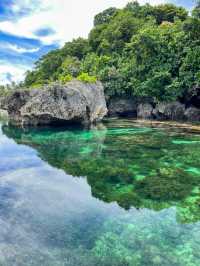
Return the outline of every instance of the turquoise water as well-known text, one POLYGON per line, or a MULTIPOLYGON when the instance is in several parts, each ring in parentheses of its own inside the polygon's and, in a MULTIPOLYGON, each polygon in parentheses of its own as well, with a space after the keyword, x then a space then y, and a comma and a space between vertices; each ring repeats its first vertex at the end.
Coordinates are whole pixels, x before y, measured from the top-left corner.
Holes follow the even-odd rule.
POLYGON ((139 125, 130 120, 110 120, 90 130, 85 130, 77 128, 59 128, 21 129, 9 126, 2 122, 0 128, 0 266, 7 266, 135 266, 139 265, 146 266, 156 265, 169 266, 200 266, 200 135, 179 129, 155 128, 139 125))

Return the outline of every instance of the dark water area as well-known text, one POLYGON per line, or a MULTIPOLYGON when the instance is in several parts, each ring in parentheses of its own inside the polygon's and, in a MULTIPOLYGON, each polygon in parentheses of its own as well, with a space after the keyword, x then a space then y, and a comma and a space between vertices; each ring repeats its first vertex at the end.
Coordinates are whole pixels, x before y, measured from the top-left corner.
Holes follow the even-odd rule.
POLYGON ((200 135, 180 129, 164 128, 156 128, 137 124, 130 120, 109 120, 89 130, 76 128, 54 128, 22 129, 9 126, 3 121, 0 125, 0 266, 6 266, 143 266, 200 266, 200 135))

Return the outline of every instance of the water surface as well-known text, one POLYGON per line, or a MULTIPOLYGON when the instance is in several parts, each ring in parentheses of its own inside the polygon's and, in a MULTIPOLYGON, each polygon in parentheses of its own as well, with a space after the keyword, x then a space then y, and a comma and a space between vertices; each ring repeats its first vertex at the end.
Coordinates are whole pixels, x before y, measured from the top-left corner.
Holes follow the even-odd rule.
POLYGON ((0 131, 0 265, 5 266, 112 266, 152 266, 156 265, 169 266, 200 266, 200 135, 179 129, 155 128, 135 124, 130 120, 111 120, 103 125, 99 125, 90 130, 85 130, 77 128, 57 128, 21 129, 9 126, 5 123, 1 122, 0 131))

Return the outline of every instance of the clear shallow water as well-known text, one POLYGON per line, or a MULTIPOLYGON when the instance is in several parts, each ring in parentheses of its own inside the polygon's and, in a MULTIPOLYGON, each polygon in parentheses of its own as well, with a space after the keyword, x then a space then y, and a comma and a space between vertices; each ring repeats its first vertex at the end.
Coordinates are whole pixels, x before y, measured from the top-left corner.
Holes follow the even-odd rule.
POLYGON ((184 132, 183 130, 161 129, 139 126, 130 121, 120 120, 112 121, 91 130, 71 129, 60 128, 56 129, 20 129, 1 124, 0 131, 0 266, 27 266, 31 265, 64 266, 111 266, 160 265, 165 266, 182 265, 195 266, 200 264, 200 135, 184 132))

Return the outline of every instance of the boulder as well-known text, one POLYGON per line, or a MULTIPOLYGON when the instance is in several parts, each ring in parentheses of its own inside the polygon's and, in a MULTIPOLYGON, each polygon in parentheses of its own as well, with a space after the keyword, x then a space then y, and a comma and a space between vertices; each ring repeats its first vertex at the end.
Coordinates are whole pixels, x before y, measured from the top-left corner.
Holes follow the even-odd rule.
POLYGON ((127 116, 132 117, 136 117, 137 113, 137 105, 135 100, 131 98, 122 98, 114 97, 116 98, 111 98, 108 102, 108 115, 111 116, 118 116, 125 117, 127 116))
POLYGON ((64 124, 68 122, 73 123, 77 123, 86 125, 94 123, 101 120, 107 113, 107 111, 103 87, 100 82, 92 83, 93 84, 83 83, 75 80, 63 85, 56 84, 38 89, 24 90, 17 90, 8 97, 6 106, 10 119, 11 123, 19 125, 35 125, 64 124))
POLYGON ((191 121, 191 122, 193 121, 200 122, 200 109, 193 107, 191 107, 187 109, 186 108, 185 115, 187 121, 191 121))
POLYGON ((185 116, 185 105, 182 104, 178 102, 174 102, 168 103, 163 102, 156 105, 156 107, 153 112, 154 117, 159 120, 184 120, 185 116))
POLYGON ((138 105, 137 112, 137 116, 138 118, 147 119, 152 119, 153 117, 153 106, 151 104, 147 103, 142 103, 138 105))

